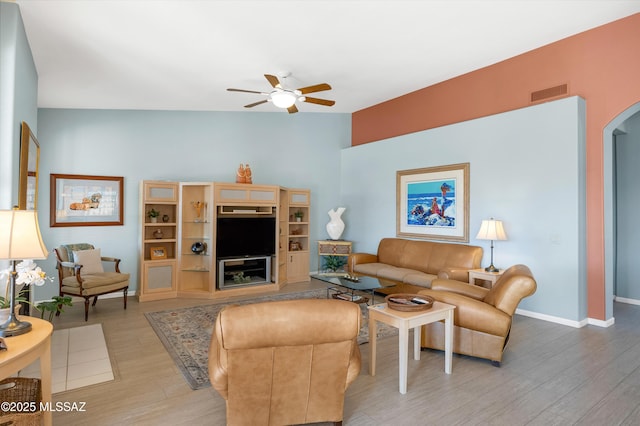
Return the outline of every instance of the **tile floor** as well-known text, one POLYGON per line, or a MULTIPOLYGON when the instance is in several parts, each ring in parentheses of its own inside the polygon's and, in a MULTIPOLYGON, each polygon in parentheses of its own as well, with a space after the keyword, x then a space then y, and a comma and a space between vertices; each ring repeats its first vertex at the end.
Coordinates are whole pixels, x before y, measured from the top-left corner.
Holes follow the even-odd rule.
MULTIPOLYGON (((86 326, 59 330, 54 330, 52 337, 51 355, 52 359, 52 392, 55 393, 103 382, 113 380, 114 378, 101 324, 95 324, 86 326)), ((20 372, 21 377, 40 377, 39 361, 37 361, 20 372)))

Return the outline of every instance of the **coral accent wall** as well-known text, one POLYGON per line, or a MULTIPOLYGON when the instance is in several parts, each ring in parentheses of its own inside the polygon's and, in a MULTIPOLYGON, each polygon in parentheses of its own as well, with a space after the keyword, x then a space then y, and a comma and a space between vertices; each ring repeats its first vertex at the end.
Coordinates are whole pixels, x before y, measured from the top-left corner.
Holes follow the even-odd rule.
POLYGON ((359 111, 352 115, 352 146, 504 112, 532 105, 529 98, 532 92, 568 83, 568 96, 580 96, 586 100, 587 110, 586 134, 587 144, 586 172, 587 244, 587 277, 588 317, 595 319, 605 320, 603 169, 603 130, 610 121, 626 109, 640 100, 640 13, 630 16, 559 41, 498 63, 359 111))

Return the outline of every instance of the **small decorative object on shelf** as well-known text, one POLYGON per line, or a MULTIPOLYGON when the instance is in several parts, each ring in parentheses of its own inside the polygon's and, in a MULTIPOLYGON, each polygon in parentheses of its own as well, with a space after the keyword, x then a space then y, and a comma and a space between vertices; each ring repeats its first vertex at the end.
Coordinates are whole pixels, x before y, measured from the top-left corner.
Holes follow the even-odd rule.
POLYGON ((234 273, 233 276, 233 282, 237 284, 248 283, 252 280, 250 276, 244 276, 244 272, 240 271, 241 272, 234 273))
POLYGON ((167 214, 163 215, 162 220, 164 223, 168 223, 170 219, 169 215, 165 215, 167 214))
POLYGON ((201 201, 192 201, 191 203, 194 208, 195 208, 196 214, 195 222, 199 222, 202 221, 201 216, 202 212, 203 214, 203 209, 206 208, 206 203, 201 201))
POLYGON ((207 248, 207 244, 203 242, 195 242, 191 247, 191 251, 195 254, 201 254, 205 253, 207 248))
POLYGON ((301 246, 300 242, 294 241, 290 241, 289 246, 289 251, 299 251, 301 250, 301 246))
POLYGON ((250 184, 252 184, 252 172, 248 163, 245 166, 245 183, 250 184))
POLYGON ((327 211, 331 219, 330 222, 326 225, 326 229, 329 235, 332 240, 339 240, 344 230, 345 225, 341 218, 342 213, 345 211, 345 207, 341 207, 327 211))
POLYGON ((237 170, 236 177, 236 183, 246 183, 246 174, 245 169, 243 164, 240 164, 237 170))
POLYGON ((152 208, 147 214, 147 215, 150 219, 151 223, 155 223, 157 222, 157 218, 160 216, 160 212, 152 208))
POLYGON ((301 210, 297 210, 294 214, 295 218, 297 222, 301 222, 303 217, 303 211, 301 210))
POLYGON ((157 229, 153 234, 154 238, 158 239, 162 239, 164 234, 163 233, 161 229, 157 229))

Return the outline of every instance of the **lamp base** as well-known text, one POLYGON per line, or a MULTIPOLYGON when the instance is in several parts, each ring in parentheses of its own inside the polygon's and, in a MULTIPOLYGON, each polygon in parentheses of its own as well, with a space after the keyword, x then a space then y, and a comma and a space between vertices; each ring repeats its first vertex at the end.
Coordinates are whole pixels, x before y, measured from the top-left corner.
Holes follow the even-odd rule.
POLYGON ((486 270, 484 271, 491 272, 499 272, 499 269, 497 268, 492 264, 484 269, 486 270))
POLYGON ((19 321, 15 316, 11 316, 0 328, 0 337, 10 337, 19 335, 27 333, 31 331, 32 327, 31 323, 24 321, 19 321))

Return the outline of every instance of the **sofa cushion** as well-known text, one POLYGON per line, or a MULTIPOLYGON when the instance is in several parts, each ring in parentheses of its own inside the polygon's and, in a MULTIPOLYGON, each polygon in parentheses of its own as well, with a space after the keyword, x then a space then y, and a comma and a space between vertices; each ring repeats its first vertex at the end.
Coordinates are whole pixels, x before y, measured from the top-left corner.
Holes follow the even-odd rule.
POLYGON ((419 286, 427 288, 430 288, 433 280, 437 278, 437 276, 432 274, 428 274, 414 271, 413 272, 404 276, 403 281, 406 284, 410 284, 419 286))
POLYGON ((385 278, 396 282, 400 282, 400 283, 404 282, 404 277, 410 274, 416 272, 411 269, 396 267, 391 265, 387 265, 384 267, 379 269, 377 276, 381 278, 385 278))
POLYGON ((354 268, 354 272, 366 275, 374 276, 378 276, 378 272, 380 269, 388 267, 389 265, 381 263, 371 263, 357 264, 354 268))

